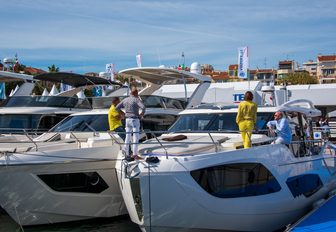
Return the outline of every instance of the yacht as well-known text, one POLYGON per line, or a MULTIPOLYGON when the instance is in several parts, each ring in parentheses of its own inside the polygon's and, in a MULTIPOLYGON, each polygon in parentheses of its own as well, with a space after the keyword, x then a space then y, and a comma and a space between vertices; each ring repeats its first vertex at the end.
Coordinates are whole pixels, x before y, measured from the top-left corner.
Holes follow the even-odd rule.
POLYGON ((60 93, 55 96, 17 95, 10 97, 4 101, 0 110, 0 133, 8 135, 6 136, 0 136, 0 141, 10 141, 25 137, 16 135, 17 134, 41 134, 45 132, 69 115, 75 112, 86 111, 92 109, 91 104, 87 98, 79 98, 76 94, 84 89, 91 88, 97 85, 108 85, 121 86, 121 84, 99 77, 94 77, 71 73, 58 72, 60 73, 48 73, 39 75, 33 78, 34 82, 43 81, 50 81, 56 83, 61 83, 71 85, 73 89, 60 93))
MULTIPOLYGON (((119 187, 115 167, 118 154, 123 142, 116 132, 108 132, 107 109, 96 109, 86 112, 78 112, 64 119, 47 133, 41 135, 27 142, 1 143, 0 152, 0 185, 4 187, 0 188, 0 205, 19 225, 36 225, 71 221, 102 217, 111 217, 126 214, 127 212, 119 187)), ((167 98, 161 98, 140 94, 147 108, 142 129, 146 129, 146 125, 158 129, 165 129, 174 121, 178 114, 186 105, 183 101, 167 98), (159 107, 163 103, 165 108, 159 107)), ((122 71, 123 75, 137 75, 147 82, 161 83, 163 79, 171 80, 182 77, 196 78, 200 76, 178 70, 159 68, 136 68, 122 71)), ((105 102, 99 99, 99 105, 110 105, 105 102)), ((159 136, 158 132, 146 134, 150 136, 159 136)), ((197 100, 191 98, 189 103, 196 104, 197 100)), ((157 87, 150 85, 147 87, 155 89, 157 87)), ((150 93, 145 88, 142 92, 150 93)), ((203 80, 208 80, 205 76, 203 80)))
POLYGON ((329 142, 322 140, 318 133, 313 131, 312 118, 318 116, 322 113, 315 108, 311 101, 299 99, 287 102, 277 107, 258 107, 257 129, 251 136, 252 147, 245 150, 235 121, 237 107, 217 104, 203 105, 182 111, 178 119, 167 132, 158 137, 146 141, 139 145, 139 152, 145 160, 129 161, 125 160, 121 151, 116 165, 119 185, 131 219, 135 223, 144 231, 273 231, 285 228, 289 224, 299 219, 318 201, 327 196, 330 191, 336 187, 335 146, 329 142), (266 129, 266 124, 276 111, 282 111, 292 126, 293 141, 288 146, 284 144, 273 144, 274 139, 266 129), (309 134, 304 129, 305 125, 309 126, 309 134))

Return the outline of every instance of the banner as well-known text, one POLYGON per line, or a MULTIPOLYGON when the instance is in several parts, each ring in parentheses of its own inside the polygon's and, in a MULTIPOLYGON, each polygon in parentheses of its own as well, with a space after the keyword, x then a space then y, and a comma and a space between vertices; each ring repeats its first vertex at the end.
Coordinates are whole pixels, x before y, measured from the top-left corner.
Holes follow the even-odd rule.
POLYGON ((136 59, 137 65, 138 67, 142 67, 141 54, 137 54, 139 55, 136 55, 136 59))
POLYGON ((111 81, 114 81, 114 64, 112 63, 108 64, 106 64, 106 68, 105 72, 108 73, 110 73, 110 77, 111 81))
POLYGON ((6 99, 5 90, 5 83, 0 83, 0 99, 6 99))
POLYGON ((238 78, 242 78, 244 79, 248 78, 249 59, 248 54, 248 47, 246 46, 247 47, 242 47, 238 48, 238 78))

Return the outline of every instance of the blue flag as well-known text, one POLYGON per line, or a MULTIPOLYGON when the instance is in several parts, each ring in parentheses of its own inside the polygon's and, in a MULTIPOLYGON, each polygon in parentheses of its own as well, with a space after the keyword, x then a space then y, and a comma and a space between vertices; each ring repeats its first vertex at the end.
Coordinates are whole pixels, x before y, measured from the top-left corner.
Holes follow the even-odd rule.
POLYGON ((5 83, 0 83, 0 99, 6 99, 5 92, 5 83))

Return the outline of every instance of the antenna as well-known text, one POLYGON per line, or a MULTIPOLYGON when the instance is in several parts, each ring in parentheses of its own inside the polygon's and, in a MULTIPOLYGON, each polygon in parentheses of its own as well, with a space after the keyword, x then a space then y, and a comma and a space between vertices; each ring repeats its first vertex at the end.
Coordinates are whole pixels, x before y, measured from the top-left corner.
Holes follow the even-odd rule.
POLYGON ((183 61, 182 68, 184 71, 185 67, 185 57, 184 52, 182 52, 182 56, 181 54, 183 61))

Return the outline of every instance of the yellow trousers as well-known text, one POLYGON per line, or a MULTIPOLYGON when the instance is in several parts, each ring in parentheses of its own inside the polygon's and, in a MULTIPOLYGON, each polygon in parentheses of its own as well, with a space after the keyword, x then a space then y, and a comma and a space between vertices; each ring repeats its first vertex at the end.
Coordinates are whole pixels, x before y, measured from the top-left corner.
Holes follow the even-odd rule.
POLYGON ((238 125, 239 127, 240 132, 242 137, 244 148, 250 148, 251 146, 251 140, 252 132, 254 128, 254 122, 251 120, 242 120, 244 121, 240 121, 238 125))

